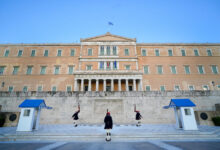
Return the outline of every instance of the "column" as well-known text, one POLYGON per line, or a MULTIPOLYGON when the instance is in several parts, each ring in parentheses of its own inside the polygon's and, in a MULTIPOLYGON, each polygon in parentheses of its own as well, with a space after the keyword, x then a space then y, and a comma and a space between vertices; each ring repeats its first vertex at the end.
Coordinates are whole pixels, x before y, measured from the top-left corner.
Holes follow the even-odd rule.
POLYGON ((110 62, 110 65, 112 71, 113 69, 113 62, 110 62))
POLYGON ((136 79, 133 79, 133 91, 136 91, 136 79))
POLYGON ((103 91, 106 91, 106 79, 103 79, 103 91))
POLYGON ((140 82, 139 85, 139 91, 143 91, 142 83, 142 79, 140 79, 139 82, 140 82))
POLYGON ((118 79, 118 91, 121 91, 121 79, 118 79))
POLYGON ((114 91, 114 79, 111 79, 111 91, 114 91))
POLYGON ((128 79, 126 79, 126 91, 129 91, 128 84, 128 79))
POLYGON ((88 91, 91 91, 91 79, 87 79, 89 80, 88 91))
POLYGON ((78 91, 78 82, 77 81, 79 80, 75 79, 74 86, 74 91, 78 91))
POLYGON ((84 91, 84 79, 81 79, 81 91, 84 91))
POLYGON ((96 91, 99 91, 99 79, 96 79, 96 91))
POLYGON ((105 60, 104 62, 104 69, 105 71, 107 67, 105 66, 107 66, 107 62, 105 60))

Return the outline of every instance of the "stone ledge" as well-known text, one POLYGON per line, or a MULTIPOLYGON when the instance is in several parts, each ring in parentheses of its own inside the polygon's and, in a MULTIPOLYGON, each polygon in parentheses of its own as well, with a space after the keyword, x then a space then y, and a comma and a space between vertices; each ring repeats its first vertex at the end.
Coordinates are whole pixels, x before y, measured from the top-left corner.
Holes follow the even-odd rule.
POLYGON ((220 96, 220 91, 167 91, 163 92, 159 91, 152 91, 148 92, 146 91, 142 91, 120 92, 102 92, 104 91, 98 92, 93 91, 87 92, 74 92, 76 91, 70 92, 59 91, 55 92, 50 91, 40 92, 33 91, 27 92, 5 92, 1 91, 0 93, 0 97, 86 97, 84 96, 89 97, 199 97, 220 96))

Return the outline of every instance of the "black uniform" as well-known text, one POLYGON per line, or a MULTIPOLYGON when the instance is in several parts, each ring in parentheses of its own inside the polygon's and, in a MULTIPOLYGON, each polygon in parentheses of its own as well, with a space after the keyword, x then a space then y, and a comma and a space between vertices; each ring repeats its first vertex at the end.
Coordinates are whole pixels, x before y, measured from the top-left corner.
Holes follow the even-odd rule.
POLYGON ((75 112, 72 116, 72 117, 74 120, 78 120, 79 119, 78 114, 80 111, 75 112))
POLYGON ((138 111, 136 114, 136 120, 141 120, 141 116, 142 117, 140 113, 138 111))
POLYGON ((105 125, 104 129, 112 129, 113 125, 112 117, 110 115, 106 115, 105 119, 104 120, 105 125))

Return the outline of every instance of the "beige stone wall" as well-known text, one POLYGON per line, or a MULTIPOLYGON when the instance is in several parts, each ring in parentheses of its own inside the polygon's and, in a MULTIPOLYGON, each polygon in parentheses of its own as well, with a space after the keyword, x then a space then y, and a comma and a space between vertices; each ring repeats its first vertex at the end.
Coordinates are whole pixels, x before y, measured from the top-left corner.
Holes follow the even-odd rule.
POLYGON ((107 108, 108 108, 112 115, 115 124, 126 124, 135 123, 135 114, 133 109, 133 105, 136 104, 138 109, 141 113, 143 117, 142 123, 147 124, 167 124, 174 123, 175 121, 174 113, 173 109, 163 109, 163 106, 168 105, 171 98, 188 98, 192 100, 196 105, 195 110, 200 111, 211 111, 215 110, 214 104, 220 103, 220 92, 214 91, 216 92, 193 91, 195 92, 72 92, 68 93, 62 92, 58 92, 54 93, 50 92, 37 93, 33 92, 24 93, 20 92, 15 92, 11 93, 5 92, 0 92, 0 105, 2 105, 2 112, 19 112, 20 110, 18 107, 21 102, 26 99, 44 99, 47 105, 54 108, 51 110, 42 109, 40 124, 68 124, 72 123, 71 115, 77 110, 78 102, 81 106, 81 111, 79 115, 81 123, 92 124, 102 124, 107 108))
POLYGON ((143 67, 148 64, 149 68, 149 74, 143 74, 143 88, 145 89, 146 85, 152 86, 150 90, 155 91, 159 90, 161 85, 164 85, 166 88, 166 90, 174 90, 174 85, 179 85, 181 90, 189 90, 188 86, 193 85, 196 90, 203 90, 202 85, 208 85, 210 90, 214 89, 212 83, 210 82, 214 81, 216 86, 220 84, 220 75, 213 74, 211 69, 211 65, 217 65, 220 72, 220 58, 219 60, 220 53, 220 48, 217 46, 137 46, 138 59, 139 65, 139 70, 144 72, 143 67), (199 74, 197 66, 199 65, 203 65, 205 74, 199 74), (158 65, 163 66, 163 74, 158 76, 157 69, 158 65), (171 65, 177 66, 176 67, 177 74, 171 74, 171 65), (190 66, 190 74, 188 75, 185 73, 184 66, 190 66), (211 48, 213 56, 209 57, 208 58, 206 50, 211 48), (147 56, 141 56, 141 50, 146 48, 147 52, 147 56), (160 49, 160 56, 155 56, 155 49, 160 49), (168 49, 173 49, 173 56, 168 56, 168 49), (181 51, 182 47, 186 52, 186 56, 181 56, 181 51), (200 56, 194 56, 194 49, 198 50, 200 56))
MULTIPOLYGON (((188 86, 193 85, 196 90, 203 90, 202 85, 208 85, 210 90, 214 90, 214 86, 210 82, 214 81, 216 85, 220 85, 220 73, 216 74, 212 74, 211 65, 217 65, 219 73, 220 71, 220 48, 219 44, 151 44, 138 44, 136 45, 118 45, 118 56, 113 59, 121 59, 123 60, 128 59, 128 61, 119 61, 119 71, 125 71, 125 65, 130 65, 130 72, 137 70, 137 64, 138 66, 138 71, 143 72, 143 89, 145 90, 146 86, 149 85, 152 91, 159 91, 161 84, 165 86, 166 90, 170 91, 174 90, 174 85, 179 85, 181 90, 189 90, 188 86), (204 67, 205 74, 199 75, 197 65, 203 65, 204 67), (157 72, 157 65, 163 65, 163 74, 158 76, 157 72), (191 73, 190 75, 186 75, 184 69, 184 65, 189 65, 191 73), (176 66, 177 74, 172 74, 170 68, 171 64, 176 66), (149 65, 149 75, 144 74, 143 66, 149 65), (141 56, 141 49, 147 49, 147 56, 141 56), (207 56, 206 49, 211 49, 213 56, 207 56), (129 48, 129 56, 124 56, 124 49, 129 48), (173 56, 168 57, 168 49, 173 49, 173 56), (160 49, 160 56, 155 56, 155 49, 160 49), (181 51, 182 47, 186 52, 186 56, 181 56, 181 51), (194 49, 198 50, 200 56, 194 56, 194 49), (133 58, 138 60, 136 61, 129 61, 133 58)), ((73 65, 75 71, 86 71, 86 65, 92 65, 92 71, 89 72, 97 71, 99 66, 97 59, 102 58, 98 56, 99 45, 86 45, 75 44, 70 45, 66 44, 53 45, 47 44, 11 45, 0 45, 0 66, 5 66, 4 75, 0 75, 0 85, 3 81, 5 83, 4 87, 0 87, 0 91, 8 91, 8 86, 13 86, 15 91, 22 91, 24 86, 28 86, 28 91, 36 91, 38 85, 42 85, 44 91, 51 91, 52 86, 56 85, 58 91, 66 91, 66 86, 72 86, 72 90, 74 90, 74 75, 68 75, 68 66, 73 65), (26 75, 27 66, 33 65, 32 75, 26 75), (60 75, 54 75, 54 66, 60 66, 60 75), (17 75, 12 75, 13 66, 19 66, 19 70, 17 75), (45 75, 40 75, 40 69, 42 65, 47 67, 45 75), (93 56, 88 56, 88 48, 93 48, 93 56), (30 57, 32 49, 36 49, 36 57, 30 57), (3 56, 7 48, 11 51, 8 57, 3 56), (62 57, 57 57, 58 48, 62 50, 62 57), (17 58, 18 50, 23 50, 23 55, 17 58), (70 56, 70 50, 75 48, 75 56, 70 56), (44 58, 44 50, 49 50, 49 56, 44 58), (87 58, 95 61, 79 61, 82 59, 87 59, 87 58)), ((124 82, 122 84, 122 90, 125 90, 124 82)), ((95 90, 94 82, 93 85, 92 90, 95 90)), ((102 83, 98 89, 102 89, 102 83)), ((104 58, 107 62, 109 58, 104 58)), ((117 89, 117 84, 115 84, 115 89, 117 89)), ((220 90, 216 86, 215 90, 220 90)))

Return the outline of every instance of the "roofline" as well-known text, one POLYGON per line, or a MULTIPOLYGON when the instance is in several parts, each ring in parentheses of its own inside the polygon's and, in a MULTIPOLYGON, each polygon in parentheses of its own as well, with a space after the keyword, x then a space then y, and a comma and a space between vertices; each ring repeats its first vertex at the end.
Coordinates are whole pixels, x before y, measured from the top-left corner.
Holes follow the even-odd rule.
MULTIPOLYGON (((136 38, 129 38, 117 35, 112 34, 109 32, 106 33, 101 35, 100 35, 92 37, 86 38, 82 38, 81 37, 80 42, 92 42, 90 41, 88 41, 88 40, 101 37, 106 36, 106 35, 109 36, 109 35, 112 36, 125 39, 129 41, 131 41, 136 42, 136 38)), ((108 41, 99 41, 102 42, 110 42, 108 41)), ((95 41, 91 41, 93 42, 95 42, 95 41)), ((126 42, 125 40, 124 42, 126 42)))
MULTIPOLYGON (((220 46, 220 43, 136 43, 137 46, 220 46)), ((0 44, 0 47, 9 46, 81 46, 81 43, 32 43, 34 44, 30 43, 16 43, 18 44, 12 43, 8 43, 10 44, 0 44)))
POLYGON ((34 44, 30 43, 21 43, 13 44, 15 43, 10 43, 8 44, 0 44, 1 47, 6 46, 79 46, 82 44, 78 43, 32 43, 34 44))
POLYGON ((220 46, 220 43, 138 43, 135 45, 140 46, 220 46))

